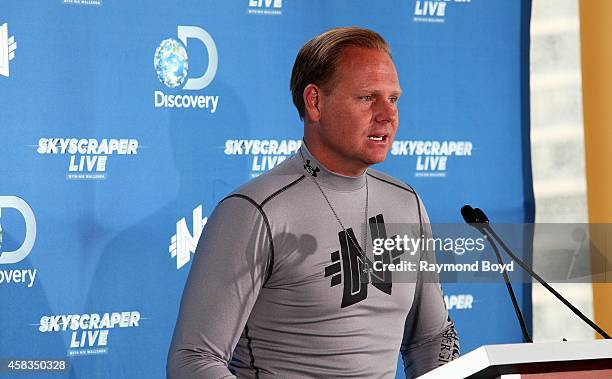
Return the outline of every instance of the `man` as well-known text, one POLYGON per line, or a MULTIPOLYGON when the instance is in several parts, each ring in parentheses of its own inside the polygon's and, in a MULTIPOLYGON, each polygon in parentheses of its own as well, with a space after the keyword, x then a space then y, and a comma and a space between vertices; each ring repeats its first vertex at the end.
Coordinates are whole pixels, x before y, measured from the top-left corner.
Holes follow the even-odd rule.
POLYGON ((284 378, 394 378, 398 352, 402 353, 406 374, 410 377, 422 374, 458 356, 458 340, 444 304, 439 284, 420 275, 410 283, 393 283, 371 268, 373 259, 396 259, 388 255, 375 257, 367 250, 366 235, 385 237, 385 223, 418 224, 421 236, 431 234, 424 207, 412 188, 368 167, 385 159, 398 127, 397 102, 401 94, 398 77, 386 43, 378 34, 362 28, 336 28, 323 33, 307 43, 297 55, 290 84, 293 100, 304 123, 304 142, 297 154, 272 170, 248 183, 220 202, 210 218, 200 240, 185 290, 168 360, 168 376, 172 378, 228 378, 235 377, 284 378))

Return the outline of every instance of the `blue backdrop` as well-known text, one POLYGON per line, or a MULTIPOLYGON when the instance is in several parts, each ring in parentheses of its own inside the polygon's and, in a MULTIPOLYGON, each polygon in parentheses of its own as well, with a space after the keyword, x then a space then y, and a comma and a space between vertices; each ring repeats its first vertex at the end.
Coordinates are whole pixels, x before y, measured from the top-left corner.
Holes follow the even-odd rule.
MULTIPOLYGON (((412 0, 374 1, 220 0, 168 2, 101 0, 58 0, 42 2, 4 1, 0 3, 0 244, 0 292, 5 310, 0 314, 0 358, 70 358, 70 377, 164 377, 167 351, 195 244, 203 225, 217 202, 234 188, 278 163, 297 150, 303 129, 288 91, 291 68, 298 50, 309 39, 328 28, 345 25, 365 26, 380 32, 390 43, 404 93, 399 105, 400 127, 389 158, 379 168, 413 185, 425 200, 432 222, 460 222, 459 207, 470 202, 488 210, 490 219, 512 223, 534 221, 529 144, 529 0, 412 0), (97 327, 84 329, 73 315, 94 321, 97 327), (174 74, 163 71, 169 67, 179 68, 174 74)), ((445 299, 457 326, 464 354, 483 344, 521 342, 521 334, 503 284, 444 284, 445 299)), ((530 288, 526 285, 516 293, 529 320, 531 312, 530 288)))

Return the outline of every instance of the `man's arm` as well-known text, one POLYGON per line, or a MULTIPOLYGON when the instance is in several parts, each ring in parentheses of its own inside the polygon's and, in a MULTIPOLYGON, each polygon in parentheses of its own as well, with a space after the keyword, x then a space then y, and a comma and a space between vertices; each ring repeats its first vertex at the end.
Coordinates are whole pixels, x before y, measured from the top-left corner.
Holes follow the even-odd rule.
MULTIPOLYGON (((404 336, 400 349, 403 358, 405 374, 409 378, 419 376, 459 357, 459 341, 452 321, 449 316, 444 302, 437 272, 419 272, 415 290, 414 302, 405 322, 404 336)), ((421 206, 425 238, 432 238, 431 227, 425 209, 421 206)), ((435 263, 435 252, 433 249, 421 251, 421 260, 425 260, 431 263, 435 263)))
POLYGON ((182 299, 178 318, 169 352, 167 366, 168 378, 235 378, 228 368, 232 353, 244 328, 270 267, 270 240, 264 217, 258 208, 247 199, 238 197, 229 197, 220 203, 210 217, 199 241, 182 299))

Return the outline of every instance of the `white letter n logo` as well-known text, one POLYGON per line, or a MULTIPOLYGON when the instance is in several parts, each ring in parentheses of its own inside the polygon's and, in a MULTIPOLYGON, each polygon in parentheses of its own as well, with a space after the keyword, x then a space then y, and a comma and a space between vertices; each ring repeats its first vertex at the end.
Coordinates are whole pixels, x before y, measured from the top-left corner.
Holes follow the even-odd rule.
POLYGON ((200 205, 194 209, 192 215, 192 225, 193 223, 192 234, 188 228, 187 223, 185 218, 180 219, 176 224, 176 234, 171 237, 171 243, 169 247, 169 251, 172 258, 176 257, 177 261, 177 269, 179 269, 190 261, 191 253, 195 253, 196 247, 203 228, 207 221, 207 218, 202 218, 202 205, 200 205))

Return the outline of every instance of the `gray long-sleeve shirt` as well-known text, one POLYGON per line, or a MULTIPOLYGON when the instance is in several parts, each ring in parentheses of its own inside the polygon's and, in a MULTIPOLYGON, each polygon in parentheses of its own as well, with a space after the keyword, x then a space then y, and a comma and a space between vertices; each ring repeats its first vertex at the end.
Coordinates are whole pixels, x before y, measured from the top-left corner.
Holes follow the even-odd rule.
MULTIPOLYGON (((401 283, 372 279, 368 284, 362 271, 367 267, 357 245, 363 245, 363 235, 385 237, 385 224, 419 224, 420 233, 431 235, 426 213, 414 191, 406 185, 371 168, 361 177, 346 177, 329 172, 302 146, 299 153, 265 174, 251 181, 220 202, 210 218, 201 236, 183 296, 179 315, 168 357, 167 373, 170 378, 231 378, 236 377, 288 378, 394 378, 399 351, 402 353, 406 375, 410 377, 422 374, 459 356, 458 340, 444 303, 439 284, 416 273, 414 279, 401 283), (368 232, 364 229, 366 191, 368 198, 368 232)), ((433 261, 433 252, 421 251, 417 257, 433 261)), ((377 258, 366 252, 370 259, 394 259, 383 254, 377 258)))

